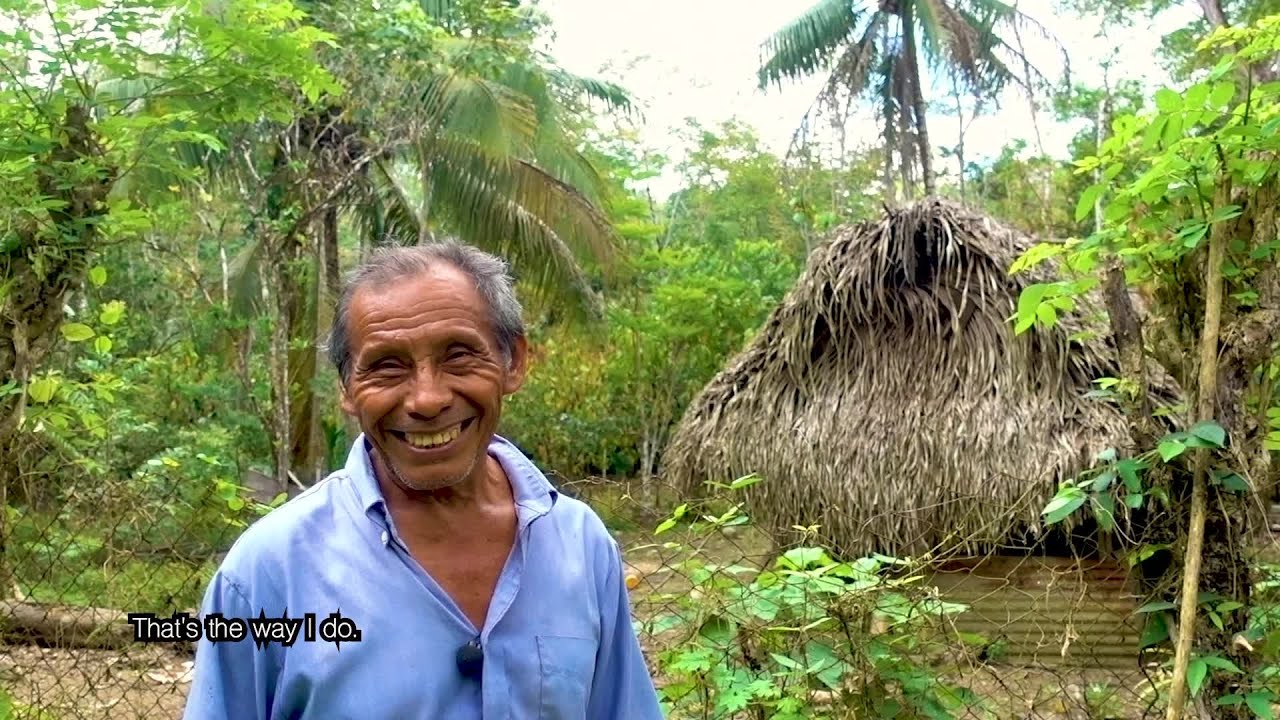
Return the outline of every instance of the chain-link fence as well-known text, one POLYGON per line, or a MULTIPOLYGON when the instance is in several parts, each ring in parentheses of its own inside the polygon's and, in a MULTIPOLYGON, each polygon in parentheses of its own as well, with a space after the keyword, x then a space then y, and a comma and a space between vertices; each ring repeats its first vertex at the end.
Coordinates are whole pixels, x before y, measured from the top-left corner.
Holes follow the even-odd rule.
MULTIPOLYGON (((1100 551, 1078 557, 1012 552, 984 557, 949 556, 924 562, 881 556, 842 559, 823 549, 800 517, 790 533, 771 534, 754 525, 728 497, 691 506, 661 482, 597 480, 558 483, 565 492, 590 504, 611 528, 623 549, 637 632, 671 718, 1160 718, 1169 680, 1166 654, 1138 650, 1165 615, 1143 607, 1124 560, 1100 551)), ((152 477, 139 480, 127 491, 65 493, 20 486, 11 502, 7 553, 15 587, 4 607, 0 681, 12 717, 70 720, 180 717, 193 672, 191 643, 134 643, 126 613, 196 613, 202 591, 220 556, 254 514, 232 488, 221 484, 197 498, 184 495, 170 472, 202 458, 159 458, 152 477)))

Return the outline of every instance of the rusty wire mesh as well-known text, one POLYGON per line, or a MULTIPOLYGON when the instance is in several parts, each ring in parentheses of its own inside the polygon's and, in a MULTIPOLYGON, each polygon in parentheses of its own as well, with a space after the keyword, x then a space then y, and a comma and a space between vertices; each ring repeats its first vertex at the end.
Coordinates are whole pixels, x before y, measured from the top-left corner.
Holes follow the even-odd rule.
MULTIPOLYGON (((1163 716, 1167 655, 1138 651, 1147 615, 1137 612, 1141 600, 1121 560, 1098 551, 1055 556, 1012 550, 983 557, 940 557, 909 564, 880 561, 875 573, 896 585, 861 587, 845 576, 849 592, 814 593, 801 599, 808 617, 784 617, 787 613, 744 614, 767 571, 787 567, 782 559, 820 543, 799 517, 792 532, 769 532, 748 522, 713 528, 704 521, 726 506, 697 507, 657 536, 654 532, 684 500, 659 481, 553 479, 563 491, 590 504, 614 533, 623 551, 635 625, 656 683, 672 706, 670 718, 733 718, 790 717, 761 711, 780 691, 805 698, 795 718, 929 717, 907 697, 924 683, 947 690, 954 702, 933 717, 978 718, 1151 718, 1163 716), (719 672, 773 680, 774 690, 754 693, 712 676, 719 672), (888 592, 896 597, 915 619, 898 624, 881 611, 888 592), (829 650, 826 667, 804 655, 817 641, 829 650), (723 644, 707 643, 709 627, 718 628, 723 644), (782 678, 791 662, 803 666, 791 679, 782 678), (690 667, 694 649, 706 668, 690 667)), ((254 516, 250 506, 233 512, 218 486, 194 495, 161 458, 151 476, 117 488, 28 488, 10 510, 10 557, 19 599, 10 601, 0 653, 0 685, 12 699, 11 717, 70 720, 180 717, 191 678, 193 649, 190 643, 144 644, 132 642, 126 612, 196 613, 201 595, 220 555, 254 516), (16 611, 26 612, 25 624, 12 621, 16 611)))

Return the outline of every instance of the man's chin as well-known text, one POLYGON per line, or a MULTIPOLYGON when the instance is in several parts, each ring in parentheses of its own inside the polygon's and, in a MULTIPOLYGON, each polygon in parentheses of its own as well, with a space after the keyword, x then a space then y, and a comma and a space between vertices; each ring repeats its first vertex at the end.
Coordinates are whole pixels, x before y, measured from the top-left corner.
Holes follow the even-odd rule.
POLYGON ((405 490, 417 492, 434 492, 453 488, 464 484, 469 480, 477 464, 474 459, 464 470, 457 472, 441 472, 442 468, 432 468, 424 473, 425 468, 415 468, 410 464, 393 461, 385 463, 395 483, 405 490))

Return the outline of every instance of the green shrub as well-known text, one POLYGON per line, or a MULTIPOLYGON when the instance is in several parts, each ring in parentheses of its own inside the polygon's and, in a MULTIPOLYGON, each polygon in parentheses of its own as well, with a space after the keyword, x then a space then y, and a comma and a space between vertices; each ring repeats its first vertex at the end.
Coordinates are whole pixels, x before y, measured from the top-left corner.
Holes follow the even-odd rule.
MULTIPOLYGON (((973 693, 940 680, 951 652, 940 621, 966 609, 919 587, 917 569, 908 562, 879 555, 848 562, 837 560, 824 548, 804 545, 787 550, 762 567, 745 562, 719 562, 703 555, 704 538, 749 522, 736 505, 716 517, 682 505, 658 527, 659 536, 693 516, 686 541, 668 544, 682 559, 673 569, 684 582, 674 592, 645 600, 662 610, 644 621, 646 634, 659 637, 658 668, 663 702, 670 718, 809 720, 842 717, 875 718, 952 718, 981 703, 973 693)), ((741 488, 758 480, 752 476, 733 484, 741 488)))

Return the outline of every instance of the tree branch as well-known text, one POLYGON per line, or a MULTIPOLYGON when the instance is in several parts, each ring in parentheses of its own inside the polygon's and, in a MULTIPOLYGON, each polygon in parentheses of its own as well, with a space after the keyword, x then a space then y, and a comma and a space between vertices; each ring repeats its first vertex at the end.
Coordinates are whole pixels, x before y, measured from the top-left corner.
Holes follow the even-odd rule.
MULTIPOLYGON (((1174 668, 1167 716, 1167 720, 1181 720, 1185 709, 1188 669, 1196 628, 1201 563, 1207 514, 1207 492, 1210 454, 1202 450, 1196 456, 1194 463, 1189 526, 1185 554, 1174 668)), ((1222 265, 1235 223, 1222 222, 1214 225, 1210 233, 1208 261, 1205 270, 1205 313, 1201 344, 1199 375, 1197 391, 1197 419, 1203 421, 1214 420, 1217 394, 1219 335, 1222 310, 1223 282, 1222 265)), ((1224 173, 1218 180, 1215 195, 1215 208, 1225 207, 1231 201, 1231 177, 1224 173)))

